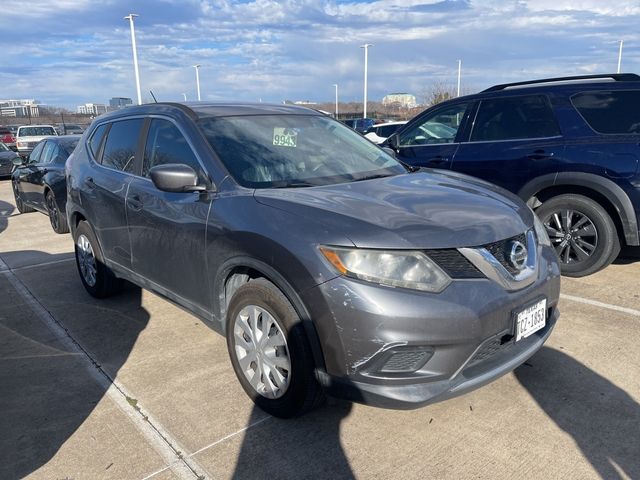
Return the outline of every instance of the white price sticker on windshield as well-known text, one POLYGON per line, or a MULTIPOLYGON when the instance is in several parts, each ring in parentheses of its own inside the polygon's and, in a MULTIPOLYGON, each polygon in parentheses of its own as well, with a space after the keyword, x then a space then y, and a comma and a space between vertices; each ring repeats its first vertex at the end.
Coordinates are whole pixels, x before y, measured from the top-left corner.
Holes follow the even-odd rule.
POLYGON ((279 146, 290 147, 296 147, 297 143, 297 132, 291 128, 287 128, 275 127, 273 137, 273 145, 279 146))

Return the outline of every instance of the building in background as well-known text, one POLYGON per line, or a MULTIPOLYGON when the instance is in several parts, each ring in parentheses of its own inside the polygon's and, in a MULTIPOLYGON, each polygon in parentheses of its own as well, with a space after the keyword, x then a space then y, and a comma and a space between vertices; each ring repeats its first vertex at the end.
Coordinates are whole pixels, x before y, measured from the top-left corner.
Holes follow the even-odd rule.
POLYGON ((417 106, 416 97, 413 95, 406 93, 392 93, 385 96, 382 102, 384 106, 396 106, 406 108, 414 108, 417 106))
POLYGON ((39 101, 34 99, 25 99, 21 100, 0 100, 0 116, 27 118, 40 116, 39 105, 41 105, 39 101))
POLYGON ((109 109, 112 110, 116 110, 127 107, 128 106, 133 104, 133 102, 131 98, 123 97, 112 97, 109 101, 109 109))
POLYGON ((106 104, 86 103, 86 104, 77 106, 77 113, 79 114, 92 115, 97 116, 107 112, 107 108, 106 104))

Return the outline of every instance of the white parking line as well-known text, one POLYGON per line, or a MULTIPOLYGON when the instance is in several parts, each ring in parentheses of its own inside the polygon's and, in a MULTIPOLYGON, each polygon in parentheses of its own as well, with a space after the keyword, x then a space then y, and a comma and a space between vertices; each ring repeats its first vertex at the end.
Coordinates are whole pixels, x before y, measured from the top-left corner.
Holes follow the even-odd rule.
MULTIPOLYGON (((9 269, 13 272, 25 270, 36 268, 63 263, 71 261, 75 261, 75 257, 73 256, 67 258, 56 260, 35 264, 27 265, 9 269)), ((6 271, 2 270, 0 267, 0 271, 6 271)))
POLYGON ((560 298, 571 301, 576 302, 607 309, 619 312, 638 317, 640 317, 640 310, 624 307, 619 306, 585 298, 581 297, 574 296, 566 294, 560 294, 560 298))
POLYGON ((91 356, 69 333, 37 299, 22 282, 0 258, 0 270, 4 270, 7 279, 40 321, 59 339, 64 347, 70 352, 79 354, 79 361, 83 362, 90 376, 104 389, 105 393, 128 418, 177 477, 181 479, 201 479, 212 478, 195 460, 181 453, 186 451, 157 420, 152 417, 149 412, 142 408, 133 395, 126 390, 124 386, 109 376, 91 356))

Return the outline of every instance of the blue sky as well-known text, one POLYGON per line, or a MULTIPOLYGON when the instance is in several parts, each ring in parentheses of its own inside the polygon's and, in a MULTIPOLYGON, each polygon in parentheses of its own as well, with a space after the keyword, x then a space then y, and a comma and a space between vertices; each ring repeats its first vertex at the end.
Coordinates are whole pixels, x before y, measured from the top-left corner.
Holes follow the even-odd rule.
POLYGON ((30 0, 3 0, 3 25, 1 31, 0 98, 35 98, 46 104, 72 108, 85 102, 106 103, 111 96, 135 97, 129 25, 122 17, 137 12, 136 31, 143 98, 151 89, 159 100, 194 100, 196 95, 194 64, 199 63, 202 99, 278 102, 285 100, 332 101, 337 82, 341 101, 362 101, 363 91, 363 43, 375 44, 369 51, 369 100, 380 100, 389 92, 410 92, 420 100, 434 83, 455 85, 458 59, 463 61, 462 82, 464 91, 473 92, 497 83, 553 76, 616 72, 619 40, 624 40, 622 72, 640 72, 640 2, 624 0, 607 2, 600 0, 447 0, 443 1, 397 0, 380 1, 294 0, 276 1, 186 0, 30 0))

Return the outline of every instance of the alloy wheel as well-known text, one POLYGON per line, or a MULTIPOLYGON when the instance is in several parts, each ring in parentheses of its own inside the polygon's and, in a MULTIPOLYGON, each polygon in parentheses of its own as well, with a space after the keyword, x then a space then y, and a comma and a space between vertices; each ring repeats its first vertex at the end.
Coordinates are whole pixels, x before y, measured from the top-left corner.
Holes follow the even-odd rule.
POLYGON ((47 209, 52 227, 54 231, 58 231, 59 226, 58 211, 54 196, 50 192, 46 198, 46 203, 47 209))
POLYGON ((96 285, 97 265, 93 249, 89 240, 85 235, 79 235, 76 245, 78 263, 81 274, 87 284, 92 287, 96 285))
POLYGON ((291 374, 291 363, 285 335, 275 319, 267 310, 255 305, 246 305, 238 314, 234 320, 233 331, 233 345, 238 364, 246 379, 255 391, 266 398, 273 399, 282 397, 286 392, 289 385, 291 374))
POLYGON ((580 262, 584 262, 592 256, 598 245, 598 232, 593 222, 588 216, 581 212, 570 209, 563 209, 553 213, 543 222, 558 256, 563 264, 568 264, 580 262))

